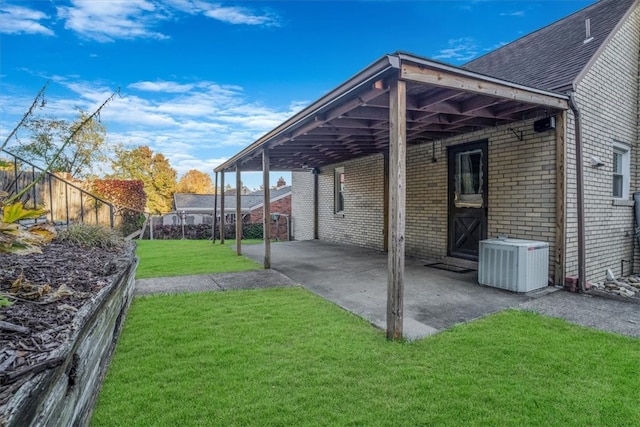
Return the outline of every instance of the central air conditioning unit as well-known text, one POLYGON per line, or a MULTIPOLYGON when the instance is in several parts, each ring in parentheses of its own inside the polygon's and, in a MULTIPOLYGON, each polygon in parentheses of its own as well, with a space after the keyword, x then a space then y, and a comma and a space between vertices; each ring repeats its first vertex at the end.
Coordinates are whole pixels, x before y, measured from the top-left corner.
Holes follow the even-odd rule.
POLYGON ((549 246, 547 242, 505 238, 497 238, 480 241, 478 267, 478 282, 484 285, 521 293, 533 291, 547 286, 548 280, 549 246))

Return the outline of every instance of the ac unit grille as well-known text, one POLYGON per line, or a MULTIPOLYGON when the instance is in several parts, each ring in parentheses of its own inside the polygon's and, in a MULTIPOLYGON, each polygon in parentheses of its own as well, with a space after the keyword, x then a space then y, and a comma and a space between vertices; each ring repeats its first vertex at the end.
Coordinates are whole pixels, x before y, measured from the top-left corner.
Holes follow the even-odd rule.
POLYGON ((513 239, 488 239, 480 242, 480 247, 478 267, 478 280, 480 284, 508 290, 515 292, 528 292, 546 286, 548 281, 548 244, 544 242, 513 239))

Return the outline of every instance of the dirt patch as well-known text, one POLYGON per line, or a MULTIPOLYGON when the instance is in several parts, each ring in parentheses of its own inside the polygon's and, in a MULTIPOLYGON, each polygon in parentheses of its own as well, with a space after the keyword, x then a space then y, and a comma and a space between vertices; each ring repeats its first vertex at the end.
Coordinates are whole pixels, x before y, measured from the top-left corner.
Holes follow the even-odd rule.
POLYGON ((20 256, 0 254, 0 293, 12 302, 11 306, 0 308, 0 407, 4 404, 15 388, 28 378, 38 372, 55 366, 57 361, 52 353, 68 340, 72 332, 73 322, 79 309, 91 302, 91 298, 104 288, 112 283, 117 274, 125 270, 127 254, 134 250, 133 244, 118 250, 95 248, 82 248, 54 241, 43 248, 43 253, 20 256))

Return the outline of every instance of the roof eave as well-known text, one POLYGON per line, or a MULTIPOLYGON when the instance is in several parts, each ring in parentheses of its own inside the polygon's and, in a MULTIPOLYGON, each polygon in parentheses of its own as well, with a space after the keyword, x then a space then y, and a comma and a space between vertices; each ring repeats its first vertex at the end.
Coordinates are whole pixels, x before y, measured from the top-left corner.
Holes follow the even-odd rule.
POLYGON ((302 126, 320 116, 332 106, 366 85, 397 72, 399 77, 404 80, 430 84, 437 86, 442 84, 441 77, 446 76, 450 78, 449 84, 454 84, 450 88, 466 90, 473 92, 493 95, 499 91, 495 88, 505 88, 510 92, 506 98, 517 99, 527 102, 558 109, 568 109, 568 97, 560 93, 526 86, 502 80, 447 64, 402 52, 386 55, 276 128, 263 136, 222 164, 213 170, 217 173, 228 171, 236 168, 242 161, 258 156, 260 148, 273 148, 268 145, 279 137, 302 126), (525 92, 529 96, 526 100, 517 94, 525 92), (463 83, 465 87, 458 85, 459 81, 463 83), (424 73, 425 69, 433 72, 424 73))
POLYGON ((555 91, 546 90, 511 82, 472 71, 459 67, 405 53, 397 53, 398 57, 400 61, 405 61, 412 62, 420 66, 453 74, 489 83, 497 84, 520 90, 526 91, 544 96, 552 97, 568 101, 568 96, 562 93, 555 91))
POLYGON ((213 170, 216 172, 222 172, 232 168, 244 157, 248 154, 263 147, 263 145, 267 143, 275 137, 302 123, 307 119, 316 115, 323 109, 339 100, 368 82, 375 81, 390 71, 399 68, 399 62, 396 55, 387 54, 364 69, 357 74, 298 113, 271 131, 266 134, 225 162, 213 170))

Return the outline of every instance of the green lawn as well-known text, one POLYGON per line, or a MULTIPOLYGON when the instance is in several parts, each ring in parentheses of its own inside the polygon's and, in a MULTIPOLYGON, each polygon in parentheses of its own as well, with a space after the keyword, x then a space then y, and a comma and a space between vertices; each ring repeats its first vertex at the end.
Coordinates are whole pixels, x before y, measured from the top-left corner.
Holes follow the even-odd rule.
MULTIPOLYGON (((215 244, 207 240, 139 240, 136 252, 140 260, 136 275, 137 279, 156 277, 162 277, 225 272, 232 272, 261 269, 261 265, 243 256, 237 256, 230 246, 235 245, 235 241, 225 241, 225 245, 215 244)), ((254 244, 261 241, 250 240, 246 241, 242 240, 242 244, 254 244)))
POLYGON ((95 411, 91 426, 414 426, 418 425, 565 426, 640 426, 640 340, 580 327, 558 320, 512 309, 412 343, 388 342, 381 331, 300 287, 263 290, 148 296, 134 299, 95 411))

